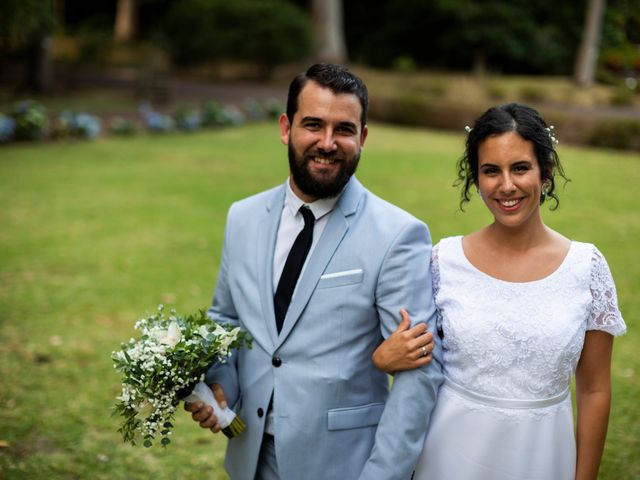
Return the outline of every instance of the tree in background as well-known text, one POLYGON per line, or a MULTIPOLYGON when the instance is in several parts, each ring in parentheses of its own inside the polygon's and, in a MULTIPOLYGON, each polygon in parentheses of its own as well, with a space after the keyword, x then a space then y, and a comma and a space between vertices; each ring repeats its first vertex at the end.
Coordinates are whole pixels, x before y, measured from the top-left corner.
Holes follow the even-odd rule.
POLYGON ((116 16, 114 30, 114 40, 118 43, 126 43, 133 39, 137 33, 137 0, 117 0, 116 16))
POLYGON ((579 43, 581 6, 576 2, 558 2, 554 0, 512 0, 508 2, 497 0, 434 0, 428 3, 421 0, 350 0, 344 4, 347 44, 351 57, 357 61, 381 67, 390 67, 401 57, 410 58, 416 66, 481 71, 488 69, 503 72, 561 74, 571 73, 576 48, 579 43))
POLYGON ((275 66, 284 63, 301 60, 310 53, 310 21, 308 15, 295 5, 285 0, 235 0, 231 2, 227 0, 183 0, 173 4, 167 13, 161 29, 165 45, 175 63, 179 65, 191 65, 218 60, 235 59, 253 62, 260 67, 262 76, 268 77, 275 66))
POLYGON ((343 9, 343 4, 342 0, 311 0, 311 15, 314 33, 314 42, 315 56, 317 60, 340 64, 346 63, 348 58, 344 32, 343 9))
POLYGON ((612 75, 630 78, 632 82, 636 81, 636 89, 640 90, 637 84, 640 79, 640 0, 610 0, 607 4, 602 34, 601 51, 598 63, 600 67, 597 73, 598 80, 611 82, 612 75))
POLYGON ((23 87, 28 90, 43 93, 49 92, 52 88, 52 36, 56 18, 53 0, 2 0, 2 15, 0 15, 0 53, 23 55, 27 59, 26 77, 23 87))
POLYGON ((589 0, 587 4, 584 27, 580 47, 576 59, 574 77, 577 84, 583 87, 593 87, 597 63, 606 1, 604 0, 589 0))

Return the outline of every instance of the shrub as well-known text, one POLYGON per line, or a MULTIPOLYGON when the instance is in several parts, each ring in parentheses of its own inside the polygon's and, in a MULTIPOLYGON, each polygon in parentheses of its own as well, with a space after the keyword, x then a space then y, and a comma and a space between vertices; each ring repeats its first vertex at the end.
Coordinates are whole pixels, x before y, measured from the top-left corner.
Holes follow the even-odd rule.
POLYGON ((628 106, 633 104, 634 98, 634 92, 625 86, 622 86, 615 89, 609 101, 612 106, 628 106))
POLYGON ((640 150, 640 121, 629 119, 617 119, 604 121, 597 125, 592 132, 588 141, 590 145, 599 147, 619 149, 629 149, 640 150))
POLYGON ((202 118, 200 113, 189 107, 183 106, 176 109, 174 116, 175 123, 178 129, 189 132, 197 130, 201 127, 202 123, 202 118))
POLYGON ((15 130, 16 123, 14 119, 1 113, 0 114, 0 143, 5 143, 9 141, 13 138, 15 130))
POLYGON ((61 113, 54 117, 51 123, 51 136, 56 139, 61 139, 68 138, 72 136, 72 128, 73 116, 71 112, 66 111, 61 113))
POLYGON ((392 63, 392 69, 397 72, 404 73, 410 73, 416 71, 417 68, 416 63, 413 58, 409 55, 405 54, 395 58, 392 63))
POLYGON ((243 103, 243 109, 246 113, 249 120, 257 121, 265 119, 266 116, 264 108, 255 98, 246 98, 243 103))
POLYGON ((102 126, 101 121, 98 117, 84 113, 76 113, 65 111, 56 116, 52 121, 51 134, 52 138, 69 138, 73 137, 87 139, 94 139, 98 137, 101 131, 102 126))
POLYGON ((263 101, 263 107, 267 118, 272 119, 276 119, 284 112, 285 108, 284 104, 279 100, 275 98, 269 98, 263 101))
POLYGON ((540 102, 544 100, 546 95, 545 89, 530 85, 529 86, 525 86, 520 89, 520 95, 523 101, 528 102, 540 102))
POLYGON ((172 58, 176 63, 186 65, 227 58, 233 58, 255 62, 266 70, 280 63, 301 60, 310 51, 310 22, 306 14, 298 7, 284 0, 235 0, 231 3, 227 0, 184 0, 180 2, 175 2, 168 12, 161 28, 165 44, 172 58))
POLYGON ((202 105, 201 115, 202 119, 202 125, 205 127, 210 127, 219 126, 224 124, 224 115, 222 106, 214 100, 205 100, 202 105))
POLYGON ((487 94, 491 100, 498 101, 503 101, 508 97, 507 92, 504 87, 497 84, 489 84, 486 88, 487 94))
POLYGON ((222 117, 223 125, 240 125, 246 122, 247 118, 243 111, 234 105, 230 105, 225 107, 222 111, 222 117))
POLYGON ((25 100, 16 103, 11 113, 11 116, 15 122, 15 129, 13 137, 17 140, 40 140, 44 137, 47 125, 46 109, 41 104, 32 100, 25 100))
POLYGON ((136 128, 133 122, 122 117, 117 116, 117 117, 112 118, 109 124, 109 132, 114 135, 121 136, 130 136, 136 134, 136 128))
POLYGON ((74 116, 73 131, 75 136, 86 139, 94 139, 98 137, 101 131, 101 120, 96 116, 84 113, 79 113, 74 116))
POLYGON ((164 133, 172 131, 175 129, 175 120, 170 116, 162 114, 153 110, 149 104, 143 104, 139 107, 139 111, 144 121, 147 129, 152 133, 164 133))

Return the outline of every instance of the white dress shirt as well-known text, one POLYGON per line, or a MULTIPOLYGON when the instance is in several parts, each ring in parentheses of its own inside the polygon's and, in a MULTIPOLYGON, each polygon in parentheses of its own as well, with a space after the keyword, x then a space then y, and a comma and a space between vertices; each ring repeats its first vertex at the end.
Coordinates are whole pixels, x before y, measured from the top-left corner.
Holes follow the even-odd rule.
POLYGON ((299 210, 302 205, 308 206, 315 218, 312 243, 301 272, 301 277, 328 221, 329 214, 333 209, 340 196, 319 199, 311 203, 306 203, 294 193, 290 185, 291 179, 288 179, 285 199, 277 235, 275 247, 273 269, 273 292, 275 292, 287 258, 295 240, 304 226, 304 219, 299 210))
MULTIPOLYGON (((306 203, 295 194, 291 187, 291 177, 286 184, 287 188, 281 217, 278 229, 275 247, 273 269, 273 289, 274 295, 287 258, 295 240, 304 227, 304 219, 299 210, 301 206, 306 205, 311 211, 315 217, 312 244, 300 274, 302 276, 309 260, 327 224, 331 212, 337 203, 339 196, 319 199, 311 203, 306 203)), ((274 420, 272 407, 267 414, 265 425, 265 433, 274 435, 274 420)), ((297 285, 293 292, 294 297, 297 289, 297 285)))

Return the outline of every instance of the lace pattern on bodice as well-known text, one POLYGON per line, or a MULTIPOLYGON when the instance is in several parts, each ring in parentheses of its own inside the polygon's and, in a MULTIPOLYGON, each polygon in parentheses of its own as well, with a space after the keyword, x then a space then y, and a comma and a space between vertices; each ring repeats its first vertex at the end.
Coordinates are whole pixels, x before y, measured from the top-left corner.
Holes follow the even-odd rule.
POLYGON ((626 328, 617 306, 615 287, 604 257, 593 245, 574 241, 562 264, 554 273, 538 281, 519 283, 507 282, 493 278, 476 269, 465 257, 460 237, 452 237, 443 240, 434 247, 432 255, 432 271, 434 292, 438 311, 438 325, 444 333, 443 350, 445 375, 469 390, 499 398, 526 399, 539 399, 556 395, 568 387, 579 359, 587 329, 598 329, 616 335, 624 332, 626 328))

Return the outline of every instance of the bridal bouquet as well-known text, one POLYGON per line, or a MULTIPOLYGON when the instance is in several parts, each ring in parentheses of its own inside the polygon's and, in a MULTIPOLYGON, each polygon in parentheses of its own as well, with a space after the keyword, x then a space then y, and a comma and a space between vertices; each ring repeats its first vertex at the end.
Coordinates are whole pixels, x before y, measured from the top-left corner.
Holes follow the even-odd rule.
POLYGON ((175 411, 181 400, 192 402, 200 400, 208 403, 212 406, 224 433, 230 438, 239 435, 245 427, 243 421, 229 408, 221 409, 214 399, 211 390, 202 380, 205 371, 214 361, 225 361, 231 349, 251 344, 247 334, 239 328, 229 328, 217 324, 207 317, 204 310, 190 316, 179 316, 172 310, 167 317, 161 304, 157 313, 140 320, 134 326, 141 334, 137 340, 133 338, 121 345, 121 349, 112 353, 115 370, 122 374, 122 392, 115 407, 115 414, 123 418, 118 431, 122 433, 124 441, 135 445, 138 438, 143 437, 145 447, 150 447, 156 435, 160 434, 162 446, 168 445, 175 411))

